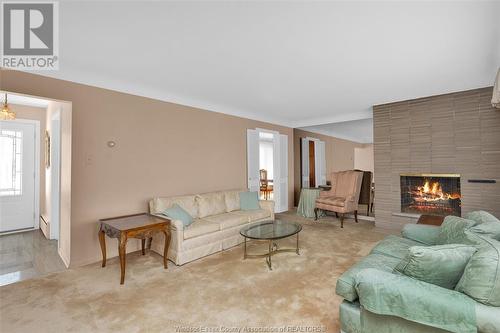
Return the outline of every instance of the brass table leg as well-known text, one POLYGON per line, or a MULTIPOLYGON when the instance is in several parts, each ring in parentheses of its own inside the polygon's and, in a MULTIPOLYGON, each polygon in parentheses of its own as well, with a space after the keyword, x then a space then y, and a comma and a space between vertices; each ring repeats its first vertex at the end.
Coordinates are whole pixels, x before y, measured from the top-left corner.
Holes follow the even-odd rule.
POLYGON ((297 233, 296 248, 296 254, 299 255, 300 255, 299 244, 299 233, 297 233))
POLYGON ((247 257, 247 239, 248 238, 244 237, 244 255, 243 259, 246 259, 247 257))
POLYGON ((269 243, 269 250, 268 254, 266 258, 266 262, 268 266, 269 270, 272 270, 272 259, 271 261, 272 253, 272 240, 270 240, 269 243))

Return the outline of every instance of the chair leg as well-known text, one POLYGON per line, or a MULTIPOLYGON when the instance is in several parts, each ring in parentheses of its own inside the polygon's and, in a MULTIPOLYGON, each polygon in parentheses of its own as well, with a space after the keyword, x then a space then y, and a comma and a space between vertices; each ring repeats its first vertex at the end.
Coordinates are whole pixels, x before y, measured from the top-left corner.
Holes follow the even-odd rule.
POLYGON ((318 219, 318 208, 314 208, 315 217, 315 221, 319 220, 318 219))
POLYGON ((340 217, 339 216, 337 212, 335 212, 335 213, 336 218, 340 217))
POLYGON ((367 216, 369 216, 370 212, 370 206, 368 203, 367 208, 367 216))
POLYGON ((358 212, 356 209, 354 212, 355 218, 355 222, 358 223, 358 212))
POLYGON ((344 215, 342 212, 340 215, 341 228, 343 228, 344 215))

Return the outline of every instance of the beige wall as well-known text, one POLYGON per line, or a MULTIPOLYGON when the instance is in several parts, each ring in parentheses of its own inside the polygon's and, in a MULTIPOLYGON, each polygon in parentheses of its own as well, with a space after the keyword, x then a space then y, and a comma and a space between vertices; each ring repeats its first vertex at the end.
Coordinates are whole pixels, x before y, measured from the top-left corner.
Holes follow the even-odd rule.
POLYGON ((294 140, 293 144, 294 148, 294 203, 296 207, 299 201, 301 185, 300 177, 301 168, 300 153, 300 139, 307 137, 315 138, 325 142, 325 152, 327 179, 328 181, 330 178, 330 174, 335 171, 352 170, 354 167, 354 147, 362 148, 365 145, 351 141, 314 133, 294 128, 293 133, 294 140))
POLYGON ((374 155, 373 144, 364 144, 363 147, 354 147, 354 168, 361 170, 374 172, 374 155))
POLYGON ((45 142, 46 116, 46 109, 44 108, 22 105, 13 104, 9 104, 10 108, 16 113, 16 119, 22 119, 35 120, 40 122, 40 188, 39 186, 40 192, 39 196, 40 206, 40 215, 44 215, 46 211, 45 209, 46 205, 46 192, 45 169, 45 159, 44 150, 45 142))
POLYGON ((407 224, 416 220, 392 215, 400 212, 400 173, 457 173, 461 175, 462 215, 475 209, 485 209, 500 218, 500 111, 494 109, 491 105, 492 87, 485 88, 382 105, 374 106, 375 192, 375 213, 377 226, 398 229, 407 224), (469 179, 495 179, 497 184, 488 184, 468 183, 469 179))
MULTIPOLYGON (((71 267, 100 260, 101 255, 97 235, 98 218, 147 211, 147 202, 151 197, 179 195, 246 187, 246 129, 259 127, 278 131, 289 136, 289 205, 293 206, 293 130, 289 128, 131 95, 21 72, 0 70, 0 89, 72 102, 72 123, 71 232, 71 267), (110 148, 106 145, 109 140, 116 141, 116 147, 110 148)), ((112 240, 108 242, 109 255, 116 255, 117 242, 112 240)), ((138 248, 138 242, 131 242, 130 251, 138 248)))

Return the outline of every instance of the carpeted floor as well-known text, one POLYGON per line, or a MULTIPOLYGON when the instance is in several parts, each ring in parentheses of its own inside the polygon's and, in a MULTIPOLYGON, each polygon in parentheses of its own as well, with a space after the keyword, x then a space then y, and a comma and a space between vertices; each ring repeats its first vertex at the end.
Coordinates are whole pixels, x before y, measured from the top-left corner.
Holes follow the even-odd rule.
MULTIPOLYGON (((269 271, 263 258, 242 260, 242 250, 240 246, 178 267, 171 263, 168 270, 163 269, 160 255, 151 252, 142 257, 139 252, 128 254, 125 286, 119 286, 119 263, 116 258, 109 260, 106 268, 101 268, 98 263, 6 286, 0 288, 0 332, 167 332, 238 331, 245 328, 256 328, 263 332, 270 332, 282 326, 314 326, 329 332, 339 332, 338 306, 342 299, 334 294, 336 280, 339 275, 368 252, 385 234, 373 226, 372 222, 346 220, 343 230, 335 218, 329 217, 321 219, 320 223, 298 217, 292 213, 280 214, 280 219, 303 222, 303 230, 300 235, 301 255, 282 253, 273 257, 273 271, 269 271)), ((281 246, 294 245, 294 239, 280 241, 281 246)), ((249 251, 258 251, 261 244, 251 244, 249 251)))

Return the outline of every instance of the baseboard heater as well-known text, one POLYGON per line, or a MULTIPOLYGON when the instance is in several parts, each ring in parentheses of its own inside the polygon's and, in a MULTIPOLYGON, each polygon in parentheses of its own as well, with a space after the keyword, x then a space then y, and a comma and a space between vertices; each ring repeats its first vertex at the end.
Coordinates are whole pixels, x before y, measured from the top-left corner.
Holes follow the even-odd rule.
POLYGON ((491 184, 496 183, 496 180, 494 179, 469 179, 468 182, 471 183, 487 183, 491 184))

